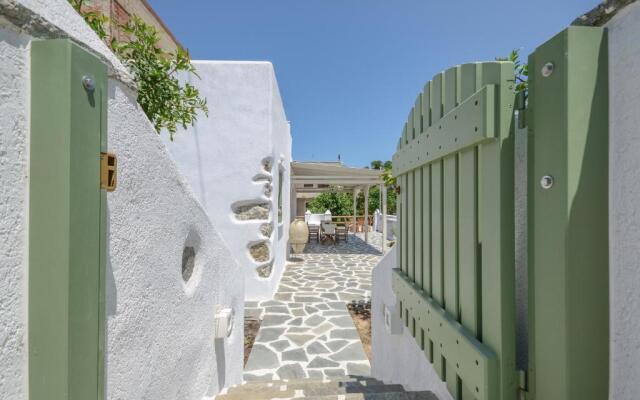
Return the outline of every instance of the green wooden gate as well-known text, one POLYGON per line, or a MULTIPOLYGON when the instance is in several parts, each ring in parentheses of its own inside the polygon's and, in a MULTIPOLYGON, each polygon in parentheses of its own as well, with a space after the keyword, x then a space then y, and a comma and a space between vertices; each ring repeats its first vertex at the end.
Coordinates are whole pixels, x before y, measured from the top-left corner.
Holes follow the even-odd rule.
POLYGON ((515 366, 514 281, 514 222, 513 140, 514 66, 507 61, 460 65, 437 75, 426 85, 410 113, 393 160, 394 173, 400 185, 399 208, 400 229, 398 266, 393 281, 405 323, 456 399, 512 399, 517 389, 515 366))
POLYGON ((68 40, 49 40, 32 42, 31 95, 29 261, 29 399, 34 400, 90 400, 103 398, 104 352, 104 274, 106 247, 106 197, 100 186, 100 155, 106 148, 107 87, 106 68, 97 58, 68 40))
POLYGON ((529 58, 530 80, 528 147, 528 227, 529 276, 528 373, 516 371, 514 212, 514 67, 508 62, 466 64, 444 71, 426 84, 409 115, 393 159, 394 174, 399 182, 398 268, 394 270, 393 283, 403 321, 456 399, 497 400, 533 399, 546 400, 599 400, 608 397, 608 100, 606 31, 599 28, 570 27, 538 48, 529 58))
POLYGON ((608 60, 606 31, 600 28, 570 27, 539 47, 529 58, 530 78, 528 167, 529 235, 529 346, 529 397, 541 400, 599 400, 608 398, 609 297, 608 292, 608 60), (543 183, 543 177, 552 179, 543 183))

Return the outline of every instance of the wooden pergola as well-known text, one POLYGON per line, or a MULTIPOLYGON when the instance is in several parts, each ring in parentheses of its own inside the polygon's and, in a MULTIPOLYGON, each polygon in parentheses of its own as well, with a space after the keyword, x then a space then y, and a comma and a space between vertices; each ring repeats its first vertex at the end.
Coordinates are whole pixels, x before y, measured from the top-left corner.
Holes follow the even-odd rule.
POLYGON ((385 242, 387 235, 387 202, 386 189, 382 176, 383 171, 373 169, 348 167, 339 162, 299 162, 293 161, 291 165, 291 215, 294 220, 297 214, 297 199, 302 198, 313 198, 324 192, 337 188, 342 192, 353 193, 353 207, 352 224, 356 224, 356 201, 359 193, 364 192, 365 200, 364 205, 365 243, 369 241, 368 229, 369 213, 368 201, 370 187, 379 185, 382 202, 382 249, 386 249, 385 242))

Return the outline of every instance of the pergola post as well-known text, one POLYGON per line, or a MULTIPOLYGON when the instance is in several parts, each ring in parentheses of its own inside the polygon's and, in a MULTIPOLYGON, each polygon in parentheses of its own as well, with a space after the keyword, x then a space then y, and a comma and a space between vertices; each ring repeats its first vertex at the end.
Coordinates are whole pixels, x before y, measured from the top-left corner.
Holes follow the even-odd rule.
POLYGON ((387 251, 386 247, 387 233, 387 190, 384 183, 380 185, 380 201, 382 205, 382 231, 381 248, 384 255, 387 251))
POLYGON ((290 187, 290 191, 291 195, 290 198, 290 223, 296 220, 297 214, 297 193, 295 183, 291 183, 290 187))
POLYGON ((353 191, 353 204, 352 225, 354 233, 354 235, 357 231, 357 226, 356 224, 357 220, 356 215, 357 217, 357 197, 359 192, 359 188, 354 188, 353 191))
POLYGON ((369 198, 369 186, 368 184, 365 188, 364 209, 364 229, 365 243, 368 243, 368 235, 369 227, 368 222, 369 212, 368 208, 369 198))

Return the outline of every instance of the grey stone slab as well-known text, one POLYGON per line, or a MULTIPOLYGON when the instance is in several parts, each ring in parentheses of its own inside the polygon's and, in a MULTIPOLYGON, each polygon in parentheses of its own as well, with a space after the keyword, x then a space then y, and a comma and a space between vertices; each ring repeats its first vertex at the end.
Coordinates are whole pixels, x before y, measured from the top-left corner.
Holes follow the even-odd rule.
POLYGON ((297 317, 301 316, 305 316, 308 314, 303 310, 305 309, 291 309, 290 311, 293 316, 297 316, 297 317))
POLYGON ((318 312, 319 310, 313 306, 305 306, 305 311, 310 315, 318 312))
POLYGON ((315 380, 324 380, 324 373, 320 370, 308 370, 307 373, 309 378, 315 380))
POLYGON ((349 375, 364 376, 369 376, 371 372, 369 363, 347 363, 347 372, 349 375))
POLYGON ((332 361, 322 357, 318 356, 317 355, 307 366, 307 368, 320 368, 337 367, 340 365, 338 362, 332 361))
POLYGON ((342 377, 346 376, 346 371, 343 369, 339 368, 331 369, 333 368, 328 368, 323 370, 327 378, 338 377, 342 377))
POLYGON ((350 344, 341 350, 336 353, 330 355, 329 358, 335 361, 350 361, 367 360, 365 353, 360 342, 355 342, 350 344))
POLYGON ((265 346, 260 344, 254 344, 254 345, 251 351, 249 359, 245 367, 245 371, 249 371, 265 369, 275 368, 279 366, 279 361, 276 353, 269 349, 265 346))
POLYGON ((335 341, 330 341, 326 343, 326 345, 334 354, 338 352, 339 350, 344 348, 349 342, 345 340, 333 340, 335 341))
POLYGON ((348 329, 335 329, 331 331, 330 335, 331 339, 359 339, 359 336, 357 331, 354 326, 354 328, 348 329))
POLYGON ((305 320, 305 325, 309 326, 314 327, 320 324, 325 321, 325 318, 317 314, 315 314, 305 320))
POLYGON ((290 347, 291 345, 289 341, 285 339, 284 339, 282 340, 281 340, 270 343, 271 347, 280 352, 290 347))
POLYGON ((288 325, 291 326, 298 326, 302 325, 303 318, 299 317, 288 322, 288 325))
POLYGON ((344 310, 346 307, 345 303, 341 301, 339 302, 328 302, 327 305, 331 308, 335 310, 344 310))
POLYGON ((311 355, 319 354, 323 354, 330 353, 330 350, 324 345, 320 342, 317 341, 312 343, 307 347, 307 353, 311 355))
POLYGON ((310 334, 311 332, 309 327, 305 327, 293 326, 294 327, 290 327, 287 329, 287 333, 308 333, 310 334))
POLYGON ((346 309, 344 310, 331 310, 322 312, 322 315, 326 317, 335 316, 344 316, 349 314, 347 310, 346 309))
POLYGON ((291 316, 287 315, 265 315, 262 322, 260 327, 265 327, 281 325, 291 319, 291 316))
POLYGON ((302 379, 307 377, 301 365, 297 363, 293 364, 290 364, 279 367, 276 372, 280 379, 302 379))
POLYGON ((270 306, 265 308, 265 313, 266 315, 271 314, 289 314, 290 312, 289 308, 285 306, 270 306))
POLYGON ((276 306, 286 305, 282 301, 268 300, 269 301, 265 301, 260 304, 261 307, 276 306))
POLYGON ((320 294, 321 297, 326 299, 333 300, 338 300, 338 296, 334 293, 324 293, 320 294))
POLYGON ((306 353, 304 349, 296 349, 292 350, 286 351, 282 353, 282 360, 285 361, 308 361, 308 358, 306 353))
POLYGON ((243 379, 247 381, 269 381, 273 380, 273 374, 271 373, 264 374, 262 375, 258 375, 245 373, 244 375, 243 373, 243 379))
POLYGON ((332 324, 328 323, 324 323, 324 324, 318 326, 312 329, 312 332, 316 334, 316 335, 320 335, 329 331, 332 329, 334 329, 334 327, 332 324))
POLYGON ((322 298, 313 296, 294 296, 294 300, 297 302, 312 303, 318 302, 322 302, 323 300, 322 298))
POLYGON ((302 308, 303 306, 303 304, 301 303, 288 303, 287 306, 292 309, 298 308, 302 308))
POLYGON ((256 338, 256 342, 270 342, 281 338, 284 333, 286 328, 261 328, 258 333, 256 338))
POLYGON ((277 293, 273 296, 276 300, 289 301, 292 299, 292 293, 277 293))
POLYGON ((335 317, 328 320, 333 324, 338 327, 342 327, 346 328, 350 327, 354 327, 354 323, 352 318, 349 316, 344 316, 340 317, 335 317))
POLYGON ((302 334, 286 334, 285 336, 292 342, 297 345, 300 346, 304 345, 306 343, 311 340, 315 337, 314 335, 302 334))

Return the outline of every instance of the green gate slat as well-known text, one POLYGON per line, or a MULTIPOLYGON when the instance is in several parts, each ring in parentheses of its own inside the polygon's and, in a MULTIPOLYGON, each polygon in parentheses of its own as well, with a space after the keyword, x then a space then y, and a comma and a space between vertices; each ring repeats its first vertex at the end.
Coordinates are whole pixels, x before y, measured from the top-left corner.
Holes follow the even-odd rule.
POLYGON ((29 258, 28 344, 29 348, 29 399, 34 400, 83 400, 102 399, 104 392, 104 273, 106 255, 106 194, 100 190, 100 153, 106 146, 107 70, 97 58, 69 40, 32 41, 31 56, 31 92, 29 258), (92 94, 84 89, 82 79, 85 75, 94 77, 95 90, 92 94))
POLYGON ((403 270, 406 274, 408 271, 408 258, 407 254, 408 242, 408 228, 407 217, 408 213, 407 206, 407 193, 408 189, 407 184, 407 176, 403 175, 401 178, 401 203, 402 209, 400 227, 402 231, 401 251, 402 267, 403 270))
POLYGON ((435 75, 431 82, 431 125, 434 126, 442 118, 443 114, 442 100, 443 78, 443 73, 435 75))
POLYGON ((479 273, 477 266, 477 168, 476 148, 471 148, 460 153, 459 176, 459 264, 460 316, 460 320, 464 326, 468 327, 474 334, 478 334, 480 294, 478 289, 479 273))
POLYGON ((423 132, 429 127, 431 126, 431 107, 432 109, 431 100, 431 82, 427 82, 423 89, 422 96, 422 104, 423 128, 423 132))
POLYGON ((541 400, 594 400, 608 398, 609 361, 608 220, 608 55, 606 31, 602 28, 570 27, 540 46, 529 58, 530 76, 528 165, 529 253, 529 361, 530 365, 529 384, 530 398, 541 400), (550 189, 544 190, 539 183, 544 175, 553 175, 554 183, 550 189), (554 63, 552 75, 544 77, 541 72, 546 63, 554 63))
POLYGON ((442 304, 444 300, 443 277, 443 210, 442 203, 443 199, 442 180, 442 161, 431 164, 432 176, 431 174, 432 191, 431 195, 432 215, 432 227, 431 231, 432 239, 432 295, 435 300, 442 304))
POLYGON ((407 121, 407 137, 410 143, 415 137, 414 121, 413 116, 413 109, 412 109, 408 116, 407 121))
POLYGON ((422 168, 417 168, 413 174, 414 176, 414 202, 415 206, 414 211, 415 230, 414 243, 415 254, 414 258, 415 266, 415 275, 414 280, 419 287, 422 287, 424 273, 423 266, 423 255, 424 251, 422 237, 422 233, 424 228, 422 216, 424 205, 422 199, 423 190, 422 185, 423 181, 422 174, 422 168))
POLYGON ((408 275, 412 280, 415 276, 415 230, 414 189, 414 172, 412 171, 406 174, 406 187, 407 213, 407 255, 408 275))
POLYGON ((422 167, 422 199, 423 203, 422 220, 422 250, 423 248, 422 257, 423 266, 422 269, 423 274, 422 279, 422 289, 426 291, 429 295, 432 295, 432 237, 431 233, 432 229, 431 217, 432 213, 431 198, 431 167, 428 165, 422 167))
POLYGON ((414 125, 416 132, 416 137, 423 133, 424 127, 422 115, 422 93, 419 93, 416 99, 413 111, 414 125))
POLYGON ((444 299, 445 309, 457 318, 458 314, 458 255, 457 251, 458 243, 457 230, 458 226, 457 215, 457 192, 458 188, 457 171, 457 156, 453 155, 443 160, 443 225, 443 237, 444 299))
POLYGON ((481 278, 482 308, 481 334, 483 341, 498 353, 506 357, 501 363, 499 391, 501 398, 507 398, 516 390, 517 384, 515 364, 515 337, 512 330, 515 325, 514 209, 513 144, 513 66, 508 63, 482 63, 480 85, 494 84, 499 86, 498 98, 501 99, 496 130, 498 140, 481 146, 478 166, 481 179, 479 186, 479 202, 478 206, 479 222, 478 240, 481 247, 481 278))

